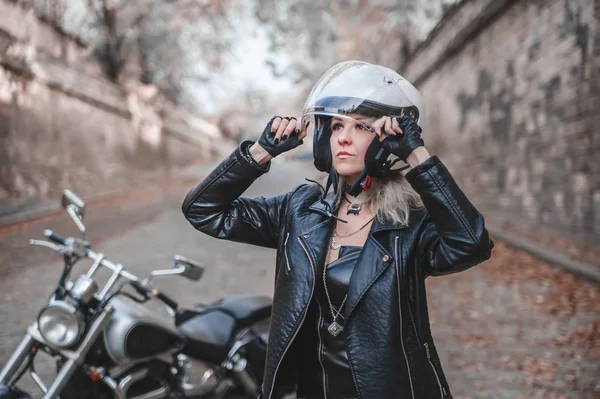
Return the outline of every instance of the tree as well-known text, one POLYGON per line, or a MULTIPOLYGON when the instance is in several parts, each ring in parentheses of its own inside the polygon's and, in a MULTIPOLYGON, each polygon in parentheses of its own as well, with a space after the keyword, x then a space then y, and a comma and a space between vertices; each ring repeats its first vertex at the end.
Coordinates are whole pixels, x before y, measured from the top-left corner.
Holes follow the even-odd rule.
POLYGON ((440 17, 443 5, 457 0, 336 0, 324 1, 292 0, 257 0, 250 2, 242 0, 20 0, 31 4, 65 30, 76 35, 94 48, 94 55, 100 62, 107 77, 118 83, 132 79, 154 84, 175 104, 200 113, 215 112, 217 108, 240 109, 240 101, 251 109, 272 98, 271 88, 263 79, 248 81, 246 76, 228 76, 235 63, 243 64, 249 57, 261 57, 262 68, 268 68, 279 86, 284 79, 291 83, 300 100, 315 81, 328 67, 341 60, 358 59, 381 64, 400 70, 413 49, 440 17), (248 45, 249 49, 239 48, 253 35, 268 43, 267 55, 255 50, 256 41, 248 45))
POLYGON ((335 62, 348 59, 358 59, 385 65, 396 70, 400 70, 417 44, 422 41, 437 22, 448 5, 458 0, 332 0, 325 2, 311 2, 303 0, 257 0, 256 16, 269 30, 274 59, 282 52, 294 55, 293 67, 299 81, 304 79, 313 80, 335 62))
POLYGON ((208 77, 198 71, 197 64, 204 64, 217 69, 222 65, 222 56, 227 52, 230 39, 227 34, 230 15, 237 8, 229 6, 232 1, 156 0, 23 0, 60 28, 77 36, 94 48, 93 54, 100 63, 106 76, 119 84, 130 79, 156 84, 167 97, 177 104, 190 108, 195 104, 185 89, 187 81, 203 81, 208 77))

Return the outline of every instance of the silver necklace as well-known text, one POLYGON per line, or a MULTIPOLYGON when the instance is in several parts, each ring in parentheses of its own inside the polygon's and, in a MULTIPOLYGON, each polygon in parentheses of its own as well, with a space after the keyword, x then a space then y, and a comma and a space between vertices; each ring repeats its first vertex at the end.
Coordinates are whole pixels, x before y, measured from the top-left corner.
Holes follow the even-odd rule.
POLYGON ((348 295, 347 292, 337 312, 335 312, 330 297, 327 286, 326 279, 326 275, 327 265, 325 265, 323 269, 323 282, 326 295, 332 316, 333 320, 327 330, 333 337, 337 336, 344 328, 336 321, 337 317, 341 314, 342 310, 348 295))
POLYGON ((349 237, 355 234, 356 234, 363 229, 370 223, 374 220, 375 216, 357 230, 355 232, 345 235, 340 235, 337 233, 337 229, 334 228, 333 234, 332 235, 330 239, 330 243, 329 245, 330 249, 335 250, 339 249, 341 247, 338 243, 338 238, 344 238, 349 237))
MULTIPOLYGON (((330 334, 335 337, 336 336, 343 331, 343 326, 336 321, 342 311, 348 295, 347 292, 337 312, 335 312, 329 293, 327 286, 326 279, 327 264, 324 265, 322 278, 325 292, 328 303, 333 320, 329 327, 327 329, 330 334)), ((374 220, 375 216, 367 222, 357 230, 352 233, 344 235, 340 235, 337 233, 337 229, 335 229, 331 238, 329 247, 333 250, 339 249, 341 245, 337 244, 336 237, 343 238, 349 237, 357 233, 363 229, 374 220)))

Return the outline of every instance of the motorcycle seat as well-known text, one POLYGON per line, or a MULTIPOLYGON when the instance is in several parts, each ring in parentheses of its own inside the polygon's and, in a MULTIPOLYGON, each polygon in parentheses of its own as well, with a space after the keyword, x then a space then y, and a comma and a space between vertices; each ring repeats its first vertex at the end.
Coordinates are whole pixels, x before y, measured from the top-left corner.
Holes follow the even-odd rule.
POLYGON ((186 343, 182 352, 195 358, 211 362, 214 364, 220 364, 227 356, 229 345, 235 329, 235 319, 228 314, 224 313, 218 309, 210 309, 189 319, 178 326, 178 331, 186 337, 186 343))
POLYGON ((237 328, 244 328, 270 316, 271 312, 272 304, 271 298, 265 296, 249 295, 239 295, 225 298, 220 301, 219 307, 236 319, 237 323, 237 328))
POLYGON ((225 298, 208 305, 196 308, 197 313, 183 321, 178 327, 179 332, 185 336, 187 341, 183 352, 195 358, 209 361, 215 364, 220 364, 226 357, 236 333, 240 330, 269 317, 271 312, 272 302, 269 297, 250 295, 242 295, 225 298))

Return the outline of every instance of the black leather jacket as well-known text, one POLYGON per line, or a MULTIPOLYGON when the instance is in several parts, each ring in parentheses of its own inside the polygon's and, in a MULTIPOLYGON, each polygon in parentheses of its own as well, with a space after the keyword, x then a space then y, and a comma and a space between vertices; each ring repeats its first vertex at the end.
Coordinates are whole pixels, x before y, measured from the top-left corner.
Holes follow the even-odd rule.
MULTIPOLYGON (((451 394, 431 334, 426 299, 425 278, 463 271, 490 258, 493 244, 484 225, 484 219, 462 192, 446 168, 437 157, 433 156, 409 172, 406 177, 423 200, 425 207, 411 213, 409 226, 404 227, 374 222, 352 276, 344 311, 347 350, 354 382, 361 398, 375 399, 420 398, 450 398, 451 394)), ((327 245, 334 223, 319 199, 321 192, 316 184, 302 185, 285 194, 269 198, 244 198, 240 196, 254 181, 268 170, 270 165, 263 167, 250 161, 243 147, 253 144, 247 141, 242 144, 187 195, 182 206, 185 216, 196 229, 214 237, 277 249, 276 279, 265 374, 260 396, 267 398, 280 397, 287 387, 295 383, 297 354, 306 349, 294 346, 297 334, 306 317, 309 303, 314 293, 317 263, 324 262, 327 245)), ((328 196, 326 200, 333 206, 333 196, 328 196)))

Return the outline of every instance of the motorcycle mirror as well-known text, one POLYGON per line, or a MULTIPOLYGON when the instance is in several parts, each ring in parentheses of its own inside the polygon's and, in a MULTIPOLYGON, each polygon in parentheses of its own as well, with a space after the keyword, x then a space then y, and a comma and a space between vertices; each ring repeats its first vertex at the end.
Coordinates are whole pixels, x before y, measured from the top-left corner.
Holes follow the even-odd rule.
POLYGON ((84 233, 86 229, 84 225, 81 221, 84 215, 85 209, 85 203, 76 195, 71 191, 66 188, 63 192, 62 202, 62 206, 67 212, 71 217, 81 232, 84 233))
POLYGON ((206 267, 197 262, 179 255, 175 255, 174 258, 173 268, 182 268, 183 270, 180 274, 185 277, 191 280, 198 281, 202 276, 206 267))

